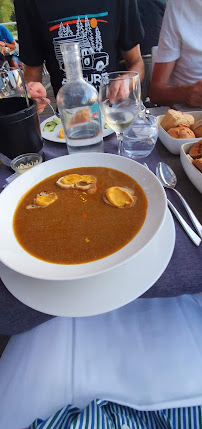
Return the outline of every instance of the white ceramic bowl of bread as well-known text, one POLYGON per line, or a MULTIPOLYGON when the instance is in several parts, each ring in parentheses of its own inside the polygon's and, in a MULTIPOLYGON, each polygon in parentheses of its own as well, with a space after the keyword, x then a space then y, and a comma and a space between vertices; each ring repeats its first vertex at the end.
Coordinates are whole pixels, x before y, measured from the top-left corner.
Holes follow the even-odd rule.
MULTIPOLYGON (((191 141, 193 142, 189 142, 182 145, 180 151, 180 158, 182 166, 186 174, 192 183, 198 190, 201 194, 202 192, 202 172, 191 162, 193 162, 193 158, 189 155, 190 150, 193 146, 195 142, 196 141, 191 141)), ((202 156, 201 158, 201 163, 202 161, 202 156)))
MULTIPOLYGON (((181 112, 183 116, 184 114, 185 119, 184 123, 185 127, 186 130, 187 128, 187 135, 191 134, 190 135, 190 137, 186 138, 175 138, 168 134, 168 133, 161 125, 162 121, 165 116, 166 115, 162 115, 158 116, 159 131, 158 136, 162 143, 171 153, 176 155, 180 154, 180 149, 183 144, 191 142, 196 142, 202 139, 202 134, 201 137, 194 137, 194 133, 197 131, 194 128, 195 123, 202 119, 202 111, 193 111, 191 112, 181 112), (188 121, 186 121, 186 115, 191 115, 194 119, 194 123, 190 125, 189 118, 188 116, 188 121), (194 129, 189 131, 189 130, 188 126, 189 126, 194 129)), ((174 118, 173 127, 171 121, 169 127, 173 129, 174 129, 178 126, 177 122, 180 122, 174 118)), ((174 112, 176 112, 169 108, 169 112, 171 110, 174 112)), ((182 130, 182 135, 184 131, 185 130, 182 130)), ((173 135, 174 133, 175 135, 175 130, 174 131, 173 135)))

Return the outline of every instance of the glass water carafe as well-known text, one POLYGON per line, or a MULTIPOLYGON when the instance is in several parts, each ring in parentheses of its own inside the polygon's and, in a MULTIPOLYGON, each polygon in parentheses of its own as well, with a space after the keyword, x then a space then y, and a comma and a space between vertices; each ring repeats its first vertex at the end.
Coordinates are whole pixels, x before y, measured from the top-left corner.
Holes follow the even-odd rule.
POLYGON ((78 43, 66 43, 61 45, 61 50, 63 57, 67 81, 60 89, 57 95, 57 103, 63 127, 69 153, 84 152, 94 151, 99 152, 103 152, 102 122, 98 99, 98 93, 95 87, 85 81, 83 77, 81 65, 80 50, 78 43))

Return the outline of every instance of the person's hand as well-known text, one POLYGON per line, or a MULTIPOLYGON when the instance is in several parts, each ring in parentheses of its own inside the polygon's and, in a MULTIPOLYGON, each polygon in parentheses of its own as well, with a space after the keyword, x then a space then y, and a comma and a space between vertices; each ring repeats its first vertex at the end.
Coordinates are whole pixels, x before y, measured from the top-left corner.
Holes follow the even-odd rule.
POLYGON ((42 113, 46 105, 45 101, 42 100, 38 97, 42 97, 45 98, 50 104, 50 100, 47 98, 46 97, 46 90, 43 85, 39 82, 29 82, 28 85, 31 97, 37 102, 38 112, 41 113, 42 113))
POLYGON ((0 46, 5 47, 5 42, 1 41, 0 42, 0 46))
MULTIPOLYGON (((126 80, 116 79, 113 81, 111 81, 109 86, 108 89, 107 97, 109 98, 111 104, 113 104, 118 100, 124 99, 128 97, 130 93, 130 79, 126 80)), ((127 77, 127 75, 124 76, 127 77)))
POLYGON ((198 107, 202 106, 202 79, 200 80, 199 80, 195 83, 189 86, 188 90, 187 91, 186 103, 190 106, 194 107, 198 107))

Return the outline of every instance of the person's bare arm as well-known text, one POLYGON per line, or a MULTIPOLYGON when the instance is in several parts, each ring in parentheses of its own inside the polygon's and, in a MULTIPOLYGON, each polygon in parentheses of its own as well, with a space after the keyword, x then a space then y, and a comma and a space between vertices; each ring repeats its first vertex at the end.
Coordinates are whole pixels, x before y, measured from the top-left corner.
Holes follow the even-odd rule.
POLYGON ((141 55, 140 49, 140 45, 137 45, 128 51, 122 51, 123 57, 125 61, 127 70, 130 71, 134 71, 138 72, 140 77, 140 79, 141 83, 144 77, 144 64, 141 55))
POLYGON ((25 79, 27 83, 32 82, 42 82, 42 75, 43 65, 37 66, 35 67, 24 65, 24 73, 25 79))
POLYGON ((6 48, 6 47, 10 49, 11 50, 15 50, 16 46, 16 44, 14 40, 12 41, 14 42, 9 43, 1 41, 0 40, 0 45, 2 48, 6 48))
POLYGON ((197 107, 202 105, 202 80, 197 81, 195 84, 179 85, 171 86, 168 84, 170 76, 173 70, 176 61, 165 63, 157 63, 155 64, 150 87, 150 93, 149 95, 152 103, 171 106, 174 104, 186 104, 190 106, 197 107))

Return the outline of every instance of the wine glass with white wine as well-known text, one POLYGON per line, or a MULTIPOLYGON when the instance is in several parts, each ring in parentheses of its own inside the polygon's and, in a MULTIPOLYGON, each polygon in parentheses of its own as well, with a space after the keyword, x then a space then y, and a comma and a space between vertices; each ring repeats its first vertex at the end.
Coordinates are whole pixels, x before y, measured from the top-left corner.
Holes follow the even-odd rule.
POLYGON ((116 132, 118 143, 118 154, 121 155, 122 151, 123 131, 133 123, 139 112, 141 103, 141 88, 139 76, 139 73, 131 71, 119 71, 117 72, 113 72, 103 75, 101 79, 99 95, 100 107, 103 117, 108 126, 116 132))

